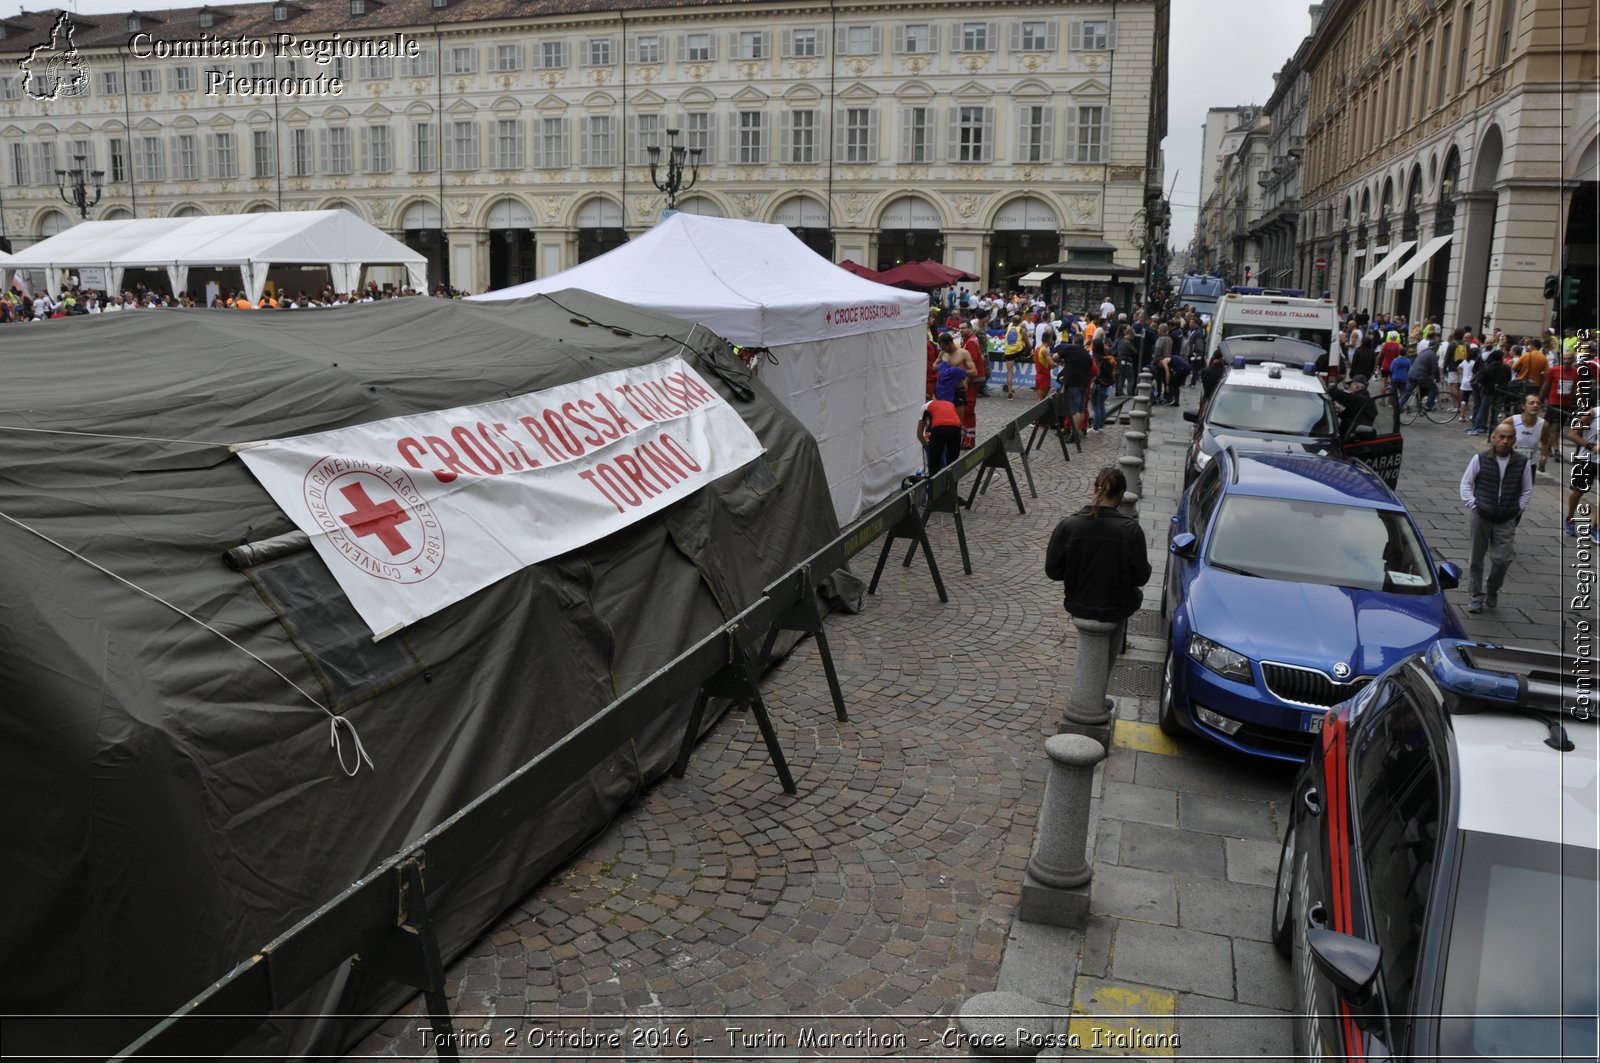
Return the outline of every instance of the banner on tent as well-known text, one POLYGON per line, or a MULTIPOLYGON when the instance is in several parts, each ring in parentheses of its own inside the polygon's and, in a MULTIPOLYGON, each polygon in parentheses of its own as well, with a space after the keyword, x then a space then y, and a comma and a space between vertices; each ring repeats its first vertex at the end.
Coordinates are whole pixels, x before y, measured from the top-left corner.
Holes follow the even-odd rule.
POLYGON ((604 537, 676 502, 762 455, 762 444, 740 415, 680 357, 675 357, 492 403, 400 417, 309 435, 237 446, 240 457, 285 513, 304 531, 376 638, 381 638, 521 569, 604 537))

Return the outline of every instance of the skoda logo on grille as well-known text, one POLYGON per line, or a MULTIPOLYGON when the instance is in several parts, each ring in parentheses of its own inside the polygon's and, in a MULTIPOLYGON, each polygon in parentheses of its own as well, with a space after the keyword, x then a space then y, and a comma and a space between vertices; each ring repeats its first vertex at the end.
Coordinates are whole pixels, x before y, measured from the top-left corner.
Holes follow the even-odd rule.
POLYGON ((1344 679, 1349 677, 1351 670, 1347 664, 1341 662, 1335 664, 1333 668, 1333 675, 1338 679, 1344 679))

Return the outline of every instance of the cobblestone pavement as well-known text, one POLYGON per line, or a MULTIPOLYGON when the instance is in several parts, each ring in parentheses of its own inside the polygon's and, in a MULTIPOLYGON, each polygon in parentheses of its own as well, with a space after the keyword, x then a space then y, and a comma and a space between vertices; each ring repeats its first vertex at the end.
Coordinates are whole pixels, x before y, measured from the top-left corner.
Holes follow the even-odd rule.
MULTIPOLYGON (((1039 494, 1020 515, 1000 477, 965 518, 975 575, 962 576, 951 517, 936 516, 930 531, 952 601, 941 606, 920 559, 909 570, 892 561, 862 614, 831 616, 828 628, 851 719, 835 722, 813 642, 805 642, 767 676, 762 689, 799 786, 797 797, 782 794, 749 714, 730 713, 696 749, 685 780, 663 779, 570 864, 528 895, 450 969, 448 990, 466 1058, 506 1055, 552 1058, 966 1057, 952 1019, 968 997, 999 988, 1017 991, 1079 1048, 1056 1056, 1274 1058, 1289 1054, 1290 972, 1265 939, 1283 801, 1293 774, 1165 738, 1153 725, 1163 642, 1157 611, 1166 525, 1178 495, 1187 425, 1168 407, 1152 417, 1141 517, 1157 569, 1111 692, 1120 695, 1113 749, 1098 773, 1091 823, 1095 854, 1090 924, 1082 934, 1014 920, 1045 777, 1044 738, 1054 733, 1071 673, 1076 637, 1042 568, 1043 547, 1057 519, 1086 501, 1095 470, 1116 460, 1121 433, 1092 436, 1068 464, 1053 441, 1030 457, 1039 494)), ((1473 636, 1554 644, 1564 558, 1556 490, 1546 485, 1519 534, 1515 589, 1494 613, 1466 619, 1473 636)), ((1402 491, 1432 544, 1465 566, 1465 536, 1455 484, 1475 443, 1450 426, 1410 427, 1402 491)), ((425 1057, 416 1001, 359 1045, 351 1057, 425 1057)), ((989 398, 979 406, 981 427, 1021 413, 1024 401, 989 398)), ((853 567, 866 577, 876 553, 870 549, 853 567)))

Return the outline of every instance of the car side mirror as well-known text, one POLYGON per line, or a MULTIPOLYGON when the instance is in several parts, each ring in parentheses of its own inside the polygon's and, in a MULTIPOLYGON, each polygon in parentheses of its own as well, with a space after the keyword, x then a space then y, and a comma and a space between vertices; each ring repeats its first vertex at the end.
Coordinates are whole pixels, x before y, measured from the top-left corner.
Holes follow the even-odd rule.
POLYGON ((1452 562, 1444 562, 1438 566, 1438 580, 1443 589, 1453 589, 1459 586, 1462 572, 1459 566, 1452 562))
POLYGON ((1174 536, 1169 544, 1169 553, 1188 559, 1193 559, 1195 555, 1195 548, 1197 541, 1197 537, 1191 533, 1184 532, 1174 536))
POLYGON ((1198 421, 1198 412, 1191 410, 1184 410, 1182 413, 1183 420, 1187 422, 1194 423, 1198 421))
POLYGON ((1351 438, 1355 440, 1365 441, 1374 439, 1378 435, 1375 426, 1367 424, 1360 424, 1353 427, 1350 434, 1351 438))
POLYGON ((1322 928, 1307 929, 1306 944, 1316 965, 1330 980, 1342 996, 1351 1003, 1360 1006, 1365 1005, 1371 998, 1381 959, 1381 948, 1375 944, 1353 936, 1322 928))

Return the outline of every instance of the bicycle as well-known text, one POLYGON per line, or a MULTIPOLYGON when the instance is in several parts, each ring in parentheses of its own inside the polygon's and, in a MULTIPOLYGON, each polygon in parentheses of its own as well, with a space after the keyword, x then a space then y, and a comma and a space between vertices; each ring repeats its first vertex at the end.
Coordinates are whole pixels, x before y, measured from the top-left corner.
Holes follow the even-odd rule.
POLYGON ((1459 411, 1455 398, 1444 389, 1440 389, 1432 406, 1426 405, 1427 395, 1422 387, 1413 387, 1406 396, 1399 414, 1401 424, 1408 425, 1414 423, 1420 415, 1433 423, 1448 423, 1456 419, 1459 411))

